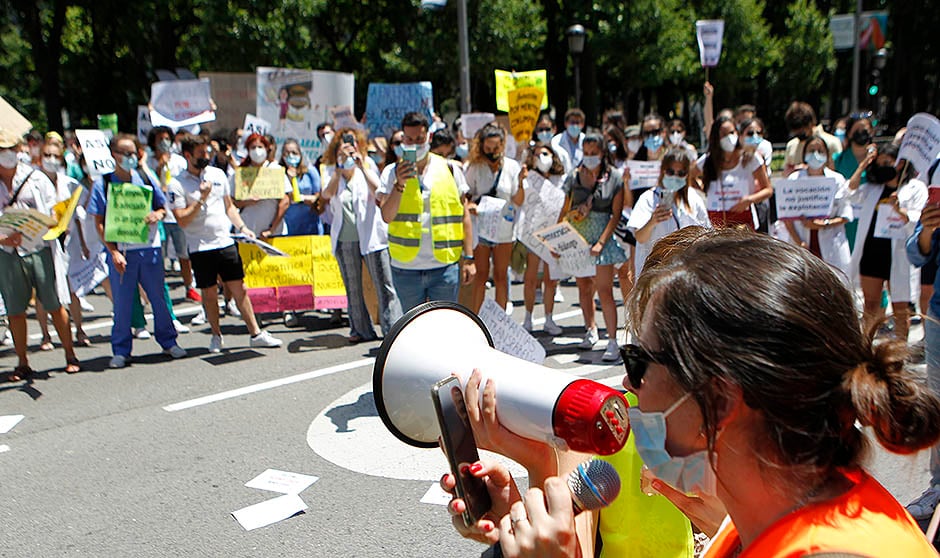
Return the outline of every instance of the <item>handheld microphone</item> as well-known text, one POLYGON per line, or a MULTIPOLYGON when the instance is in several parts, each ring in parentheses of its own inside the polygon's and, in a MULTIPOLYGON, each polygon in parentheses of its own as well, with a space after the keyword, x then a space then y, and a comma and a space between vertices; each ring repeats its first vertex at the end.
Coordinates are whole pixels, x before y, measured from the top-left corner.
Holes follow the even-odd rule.
POLYGON ((600 455, 611 455, 622 448, 629 434, 628 403, 618 391, 594 381, 580 378, 517 358, 494 349, 489 331, 477 316, 465 308, 454 303, 437 301, 423 304, 410 311, 398 321, 383 342, 376 360, 373 376, 373 385, 377 410, 387 428, 402 441, 417 447, 435 447, 440 434, 429 392, 435 383, 454 372, 460 379, 464 390, 474 368, 480 369, 485 379, 493 378, 497 393, 497 415, 501 424, 517 435, 546 443, 558 448, 600 455))
MULTIPOLYGON (((585 511, 601 509, 611 504, 619 494, 621 487, 621 480, 613 466, 608 462, 594 459, 579 464, 577 468, 568 475, 567 483, 571 493, 573 510, 575 515, 585 511)), ((502 558, 501 545, 497 543, 482 553, 480 558, 502 558)))

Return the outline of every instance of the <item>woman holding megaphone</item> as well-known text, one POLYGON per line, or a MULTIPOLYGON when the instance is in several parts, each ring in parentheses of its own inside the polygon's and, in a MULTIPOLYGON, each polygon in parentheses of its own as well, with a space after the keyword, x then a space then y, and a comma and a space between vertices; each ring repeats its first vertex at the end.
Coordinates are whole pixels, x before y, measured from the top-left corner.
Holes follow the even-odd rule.
MULTIPOLYGON (((706 558, 788 556, 833 552, 873 556, 937 556, 906 510, 861 466, 867 436, 855 423, 870 427, 874 438, 891 453, 910 454, 933 444, 940 438, 940 399, 904 368, 904 344, 890 341, 874 346, 871 334, 862 333, 849 290, 827 264, 804 249, 745 231, 727 229, 704 233, 683 246, 673 241, 689 235, 688 228, 662 239, 655 249, 666 256, 648 260, 627 305, 636 345, 624 346, 625 385, 639 403, 630 409, 630 424, 639 454, 655 474, 670 473, 681 492, 717 496, 729 513, 705 554, 706 558)), ((552 477, 522 497, 508 489, 512 479, 496 464, 475 464, 470 471, 489 480, 494 508, 498 513, 499 540, 504 556, 577 556, 582 546, 570 506, 563 498, 564 484, 552 477)))

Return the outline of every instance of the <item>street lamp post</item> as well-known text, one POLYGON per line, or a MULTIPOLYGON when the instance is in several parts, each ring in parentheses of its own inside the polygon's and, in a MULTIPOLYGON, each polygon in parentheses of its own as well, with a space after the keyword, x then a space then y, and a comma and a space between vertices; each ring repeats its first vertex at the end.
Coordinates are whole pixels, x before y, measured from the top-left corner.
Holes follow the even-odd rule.
POLYGON ((580 56, 584 50, 586 36, 586 32, 583 26, 579 24, 571 25, 566 31, 566 34, 569 51, 573 57, 574 69, 575 105, 580 108, 581 102, 580 65, 580 56))

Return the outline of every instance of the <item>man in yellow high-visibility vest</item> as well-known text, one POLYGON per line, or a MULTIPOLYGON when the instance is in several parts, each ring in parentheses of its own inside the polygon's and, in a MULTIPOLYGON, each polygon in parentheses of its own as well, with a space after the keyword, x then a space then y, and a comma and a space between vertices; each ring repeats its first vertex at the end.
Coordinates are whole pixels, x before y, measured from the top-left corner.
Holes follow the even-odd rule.
POLYGON ((384 221, 388 223, 388 237, 393 281, 404 312, 428 300, 457 301, 459 285, 471 283, 475 274, 472 246, 472 225, 466 206, 467 186, 462 172, 447 163, 445 159, 430 152, 428 135, 429 121, 423 113, 412 112, 405 115, 402 121, 402 155, 387 174, 387 178, 377 192, 384 221), (461 269, 461 257, 465 263, 461 269))

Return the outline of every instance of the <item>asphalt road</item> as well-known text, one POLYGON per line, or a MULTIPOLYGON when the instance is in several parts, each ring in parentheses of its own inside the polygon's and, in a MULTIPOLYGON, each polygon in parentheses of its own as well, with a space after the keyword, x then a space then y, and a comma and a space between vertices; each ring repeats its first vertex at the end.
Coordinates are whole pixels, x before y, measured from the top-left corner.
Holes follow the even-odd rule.
MULTIPOLYGON (((299 327, 289 329, 277 320, 266 327, 286 342, 283 348, 251 350, 242 321, 223 317, 227 353, 208 355, 209 331, 204 325, 178 339, 190 356, 177 362, 161 355, 154 340, 135 341, 134 364, 123 370, 109 370, 110 303, 102 296, 91 296, 96 311, 86 317, 95 345, 77 350, 86 370, 73 376, 61 372, 62 352, 39 353, 38 326, 31 320, 31 361, 38 374, 31 382, 0 384, 0 415, 25 414, 24 419, 0 439, 0 521, 6 533, 0 540, 0 556, 227 556, 355 556, 359 557, 478 556, 482 546, 462 539, 453 530, 444 506, 420 502, 448 466, 440 451, 413 449, 394 439, 380 423, 371 394, 372 362, 380 342, 348 345, 346 327, 331 325, 327 313, 304 313, 299 327), (305 512, 257 530, 245 531, 231 515, 233 511, 277 497, 278 493, 244 486, 268 468, 319 477, 299 495, 308 507, 305 512)), ((600 363, 603 342, 591 353, 575 349, 583 332, 575 287, 562 287, 566 302, 556 306, 556 319, 566 332, 552 344, 542 333, 536 336, 550 349, 546 366, 617 385, 623 368, 600 363)), ((927 482, 927 455, 899 458, 875 452, 871 470, 903 503, 918 495, 927 482)), ((0 371, 9 370, 16 362, 11 347, 0 350, 0 371)), ((187 324, 197 308, 178 299, 177 311, 187 324)), ((521 285, 513 285, 514 318, 521 320, 521 285)), ((183 296, 177 280, 172 280, 174 296, 183 296)))

